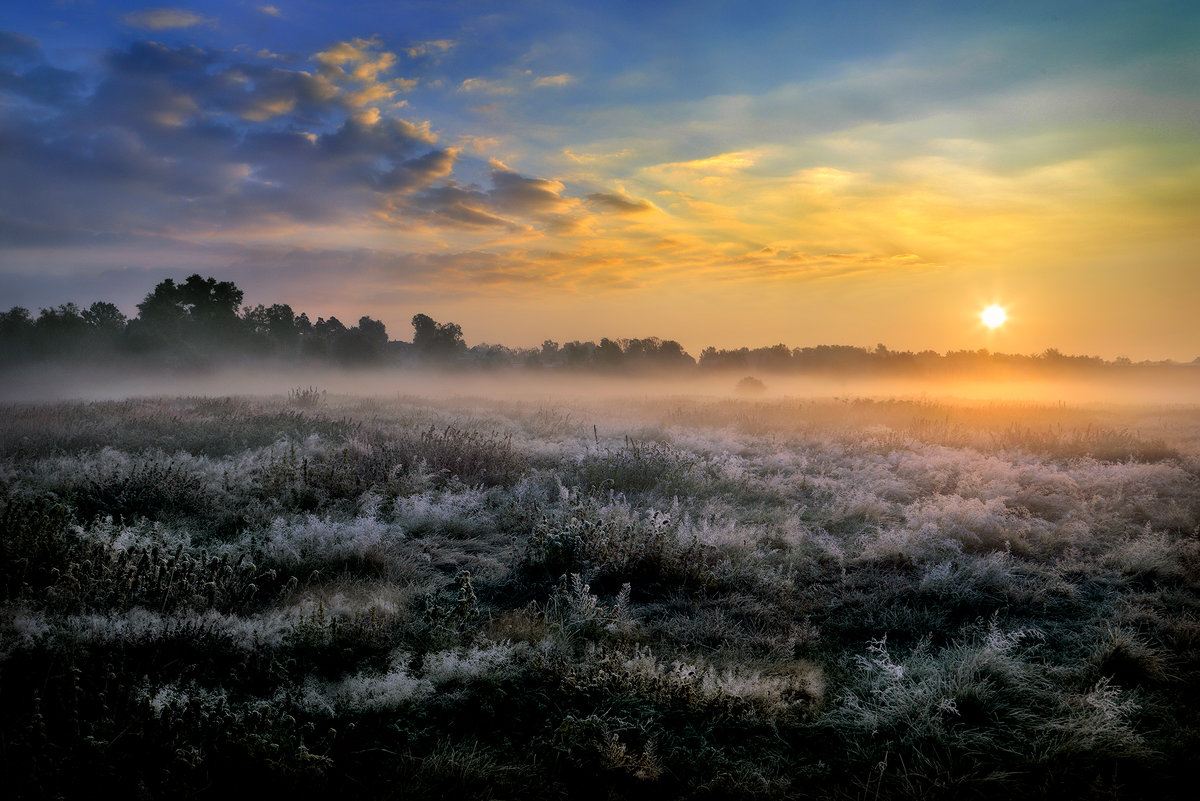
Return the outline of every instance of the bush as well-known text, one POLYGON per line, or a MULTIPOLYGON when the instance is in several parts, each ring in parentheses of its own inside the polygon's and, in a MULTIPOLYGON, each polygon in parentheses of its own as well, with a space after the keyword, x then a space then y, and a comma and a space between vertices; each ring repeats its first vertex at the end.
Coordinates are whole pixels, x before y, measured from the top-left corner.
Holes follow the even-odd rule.
POLYGON ((765 394, 767 388, 764 382, 757 378, 752 376, 746 376, 738 381, 735 386, 735 390, 736 394, 744 396, 759 396, 765 394))

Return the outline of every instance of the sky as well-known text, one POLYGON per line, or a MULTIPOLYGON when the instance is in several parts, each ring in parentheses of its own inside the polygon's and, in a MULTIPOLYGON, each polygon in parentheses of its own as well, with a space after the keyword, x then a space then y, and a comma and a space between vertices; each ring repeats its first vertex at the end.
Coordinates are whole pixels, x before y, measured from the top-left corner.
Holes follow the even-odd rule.
POLYGON ((936 2, 717 2, 712 0, 505 2, 208 2, 165 6, 133 2, 14 0, 0 9, 0 308, 113 301, 129 314, 158 281, 198 273, 238 283, 250 304, 286 302, 312 316, 382 319, 393 338, 408 339, 416 312, 462 325, 468 344, 538 345, 542 341, 654 336, 678 340, 695 356, 704 347, 883 343, 897 350, 1043 352, 1189 361, 1200 353, 1200 4, 1185 2, 936 2), (980 324, 979 312, 993 302, 1006 308, 1009 321, 993 331, 980 324))

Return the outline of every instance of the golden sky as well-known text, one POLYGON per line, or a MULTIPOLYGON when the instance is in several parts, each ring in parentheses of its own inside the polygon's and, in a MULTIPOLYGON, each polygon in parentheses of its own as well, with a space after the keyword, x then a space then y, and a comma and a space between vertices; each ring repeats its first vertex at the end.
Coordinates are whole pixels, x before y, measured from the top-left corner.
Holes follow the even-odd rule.
POLYGON ((251 303, 287 302, 313 316, 377 317, 400 339, 417 311, 462 324, 467 341, 524 346, 554 340, 657 336, 679 340, 695 355, 704 347, 884 343, 894 349, 1041 351, 1187 360, 1200 355, 1200 59, 1200 12, 1193 3, 1008 3, 977 11, 956 3, 610 3, 398 3, 251 5, 220 1, 193 7, 34 5, 9 16, 0 49, 0 306, 113 300, 129 311, 158 280, 198 272, 239 283, 251 303), (1006 307, 1009 322, 993 331, 981 325, 978 312, 993 302, 1006 307))

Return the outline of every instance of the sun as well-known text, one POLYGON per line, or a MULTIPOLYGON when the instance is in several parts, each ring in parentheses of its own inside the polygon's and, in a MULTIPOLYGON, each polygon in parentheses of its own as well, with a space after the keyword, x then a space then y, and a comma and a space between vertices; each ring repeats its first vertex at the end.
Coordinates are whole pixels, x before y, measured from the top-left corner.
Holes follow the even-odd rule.
POLYGON ((1006 312, 1004 308, 996 304, 991 304, 982 311, 980 316, 983 324, 989 328, 994 329, 1004 324, 1007 318, 1006 312))

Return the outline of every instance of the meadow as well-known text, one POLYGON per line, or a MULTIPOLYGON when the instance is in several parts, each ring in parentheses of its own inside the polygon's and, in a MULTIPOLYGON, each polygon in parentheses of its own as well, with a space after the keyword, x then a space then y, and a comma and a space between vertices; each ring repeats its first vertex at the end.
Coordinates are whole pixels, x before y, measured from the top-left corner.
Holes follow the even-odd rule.
POLYGON ((1114 405, 931 399, 659 396, 498 399, 387 394, 356 396, 300 386, 274 395, 8 404, 0 414, 0 756, 10 797, 90 797, 110 791, 131 798, 351 794, 364 798, 1153 798, 1190 797, 1200 746, 1200 408, 1184 405, 1114 405))

